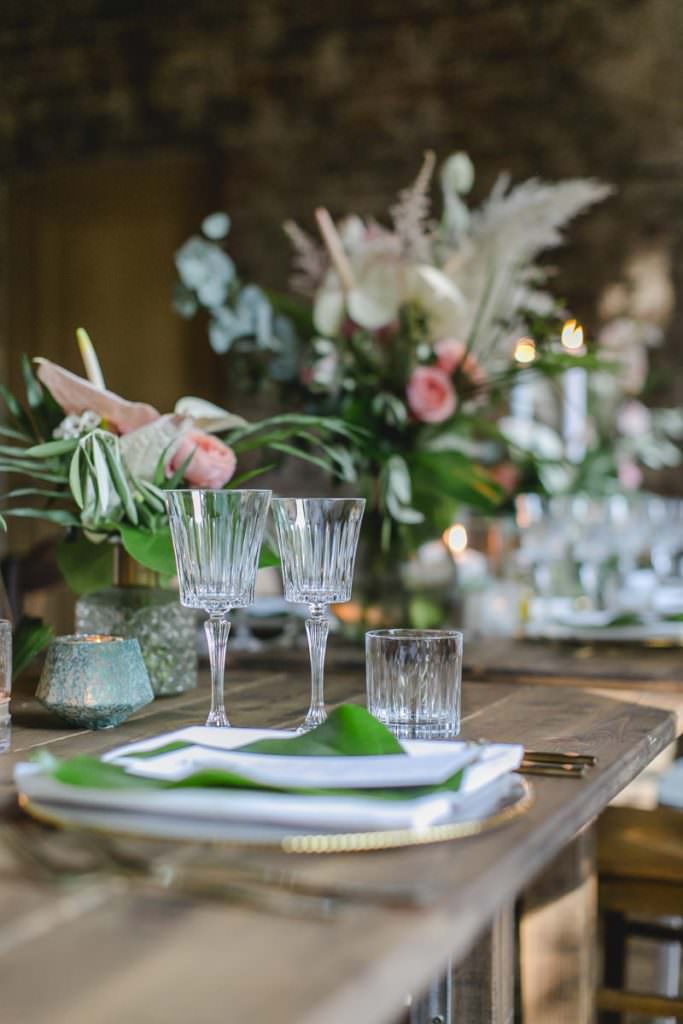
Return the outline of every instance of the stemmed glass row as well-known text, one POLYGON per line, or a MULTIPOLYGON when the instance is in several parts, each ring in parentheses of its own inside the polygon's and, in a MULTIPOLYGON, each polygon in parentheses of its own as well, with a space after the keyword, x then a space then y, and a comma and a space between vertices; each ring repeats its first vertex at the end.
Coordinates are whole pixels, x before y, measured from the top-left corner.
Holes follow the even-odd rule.
MULTIPOLYGON (((211 670, 211 706, 206 725, 229 726, 224 703, 224 672, 230 623, 228 618, 229 610, 253 604, 256 575, 271 495, 269 490, 239 490, 225 491, 179 490, 166 493, 182 605, 202 609, 209 615, 205 623, 211 670)), ((275 498, 272 504, 281 557, 286 601, 310 605, 306 625, 311 667, 311 704, 301 730, 309 730, 325 720, 324 689, 324 663, 329 624, 326 606, 350 599, 356 550, 365 503, 363 499, 297 498, 275 498)))

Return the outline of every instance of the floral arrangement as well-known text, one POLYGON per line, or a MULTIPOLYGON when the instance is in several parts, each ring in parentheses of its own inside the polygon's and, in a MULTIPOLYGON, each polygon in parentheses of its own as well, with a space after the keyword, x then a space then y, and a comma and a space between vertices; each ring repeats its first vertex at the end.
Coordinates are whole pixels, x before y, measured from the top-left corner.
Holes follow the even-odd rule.
POLYGON ((6 421, 0 425, 0 434, 7 443, 0 446, 0 472, 22 479, 2 495, 1 526, 11 517, 39 518, 67 529, 67 534, 57 551, 59 565, 68 583, 80 594, 111 583, 111 548, 107 541, 116 540, 137 562, 165 576, 174 576, 175 567, 164 499, 166 489, 185 486, 215 489, 239 486, 269 468, 284 455, 297 455, 335 471, 333 441, 351 443, 352 429, 336 419, 290 414, 252 423, 198 398, 180 398, 171 414, 162 414, 149 404, 128 401, 106 389, 97 356, 87 333, 80 328, 77 334, 88 377, 80 377, 45 359, 35 359, 37 371, 24 356, 25 404, 1 384, 0 393, 7 410, 6 421), (270 462, 237 473, 238 459, 256 451, 269 452, 270 462))
POLYGON ((650 387, 649 351, 662 343, 662 331, 655 324, 630 316, 616 316, 607 321, 597 335, 598 352, 616 367, 616 372, 594 374, 590 380, 593 433, 587 457, 589 465, 596 466, 607 479, 616 479, 623 488, 633 491, 642 485, 644 469, 657 470, 679 466, 683 460, 681 445, 683 438, 683 409, 663 407, 650 408, 646 401, 650 387))
POLYGON ((365 486, 380 529, 383 549, 412 550, 421 540, 433 538, 453 522, 459 502, 492 512, 518 487, 539 484, 524 478, 541 459, 514 435, 498 428, 521 374, 530 370, 514 358, 520 338, 532 335, 534 374, 555 379, 570 366, 596 367, 593 354, 569 355, 558 346, 564 312, 547 287, 548 272, 537 262, 541 253, 563 242, 562 228, 569 220, 610 193, 609 186, 590 180, 572 180, 553 185, 532 180, 513 186, 503 174, 482 206, 472 210, 466 202, 474 181, 474 168, 467 154, 457 153, 444 162, 438 175, 443 204, 439 220, 432 219, 430 191, 437 161, 429 152, 414 183, 399 194, 386 223, 352 214, 336 224, 325 209, 316 210, 319 242, 291 221, 284 226, 295 250, 291 288, 305 301, 295 320, 292 306, 240 282, 223 247, 229 223, 225 215, 213 215, 203 223, 204 237, 194 236, 178 251, 179 311, 192 316, 202 307, 208 312, 210 341, 216 351, 268 352, 272 364, 288 369, 275 378, 287 381, 290 402, 296 386, 302 407, 320 414, 337 416, 359 429, 347 451, 350 468, 365 486))

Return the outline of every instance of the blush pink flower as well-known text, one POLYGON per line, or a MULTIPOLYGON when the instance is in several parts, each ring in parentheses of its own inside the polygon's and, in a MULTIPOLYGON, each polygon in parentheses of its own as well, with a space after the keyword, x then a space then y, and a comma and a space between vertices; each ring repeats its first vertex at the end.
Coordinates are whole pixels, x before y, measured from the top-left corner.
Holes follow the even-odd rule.
POLYGON ((467 351, 466 344, 456 339, 446 338, 437 342, 434 346, 434 350, 437 357, 437 365, 444 373, 451 375, 457 371, 463 373, 474 386, 482 387, 486 384, 487 378, 486 374, 473 354, 467 351))
POLYGON ((36 360, 38 366, 37 375, 39 379, 48 389, 67 415, 79 415, 89 411, 95 412, 114 431, 123 435, 140 428, 158 419, 160 415, 155 408, 145 403, 130 402, 107 390, 98 388, 87 380, 45 359, 36 360))
POLYGON ((191 428, 182 439, 172 458, 169 468, 170 472, 175 472, 193 451, 192 458, 184 474, 184 478, 189 484, 206 489, 220 489, 232 478, 236 467, 236 456, 232 450, 216 437, 191 428))
POLYGON ((455 410, 457 402, 455 391, 450 377, 440 368, 431 366, 421 366, 414 370, 408 382, 406 391, 409 408, 418 421, 429 423, 439 423, 449 418, 455 410))

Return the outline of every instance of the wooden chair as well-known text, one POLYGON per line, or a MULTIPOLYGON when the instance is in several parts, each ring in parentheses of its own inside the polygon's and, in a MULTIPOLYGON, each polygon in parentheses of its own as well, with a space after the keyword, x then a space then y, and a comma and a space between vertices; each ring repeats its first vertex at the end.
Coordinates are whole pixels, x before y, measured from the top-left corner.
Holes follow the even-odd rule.
POLYGON ((626 807, 613 807, 606 810, 598 822, 598 897, 604 932, 603 987, 598 990, 597 1003, 600 1024, 621 1024, 628 1012, 655 1017, 673 1017, 683 1022, 683 998, 625 991, 627 940, 629 936, 637 936, 661 943, 683 943, 683 928, 666 923, 660 919, 683 917, 683 813, 663 806, 650 811, 626 807), (650 918, 650 923, 634 919, 634 915, 650 918))

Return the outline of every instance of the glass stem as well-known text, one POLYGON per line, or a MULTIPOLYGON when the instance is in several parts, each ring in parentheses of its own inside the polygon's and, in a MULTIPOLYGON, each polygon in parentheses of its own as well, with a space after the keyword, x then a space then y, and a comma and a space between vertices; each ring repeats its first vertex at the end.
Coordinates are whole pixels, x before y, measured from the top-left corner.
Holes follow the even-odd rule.
POLYGON ((227 646, 230 624, 226 612, 211 614, 205 622, 205 631, 207 639, 211 673, 211 707, 206 726, 225 727, 230 725, 226 714, 224 700, 224 676, 227 646))
POLYGON ((310 617, 306 619, 305 625, 308 640, 311 669, 311 704, 303 726, 303 730, 308 730, 322 723, 327 718, 324 703, 324 665, 329 624, 325 604, 310 604, 310 617))

